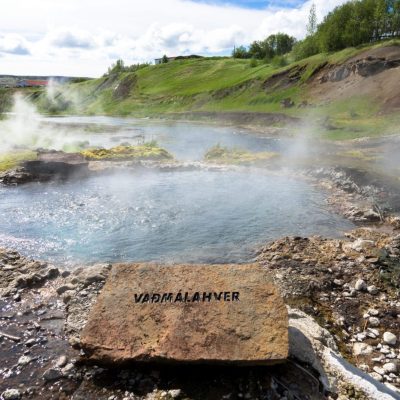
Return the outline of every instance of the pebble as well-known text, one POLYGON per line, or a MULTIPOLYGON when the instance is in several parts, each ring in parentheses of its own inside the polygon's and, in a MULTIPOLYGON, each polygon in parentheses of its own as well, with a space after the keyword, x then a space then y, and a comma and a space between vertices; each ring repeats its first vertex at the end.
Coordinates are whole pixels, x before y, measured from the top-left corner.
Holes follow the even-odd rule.
POLYGON ((397 370, 397 365, 394 363, 390 362, 383 365, 383 368, 386 373, 395 373, 397 370))
POLYGON ((369 321, 369 323, 372 327, 376 327, 380 325, 380 320, 376 317, 370 317, 368 321, 369 321))
POLYGON ((367 287, 368 294, 369 293, 373 295, 375 295, 379 293, 379 289, 374 285, 371 285, 367 287))
POLYGON ((20 366, 24 366, 28 364, 32 361, 32 358, 28 356, 24 356, 26 355, 22 356, 21 356, 18 361, 18 365, 20 366))
POLYGON ((173 389, 168 391, 169 396, 175 399, 176 398, 178 398, 181 394, 181 390, 179 389, 173 389))
POLYGON ((33 346, 36 342, 36 340, 32 338, 30 339, 28 339, 25 343, 26 346, 29 347, 33 346))
POLYGON ((21 394, 19 390, 15 389, 6 389, 2 394, 2 398, 5 400, 17 400, 21 399, 21 394))
POLYGON ((70 374, 74 369, 74 365, 73 363, 69 363, 64 367, 62 368, 62 372, 64 376, 66 376, 70 374))
POLYGON ((69 284, 65 284, 67 285, 63 285, 57 288, 57 290, 56 290, 59 295, 61 295, 67 291, 73 290, 77 287, 75 285, 69 284))
POLYGON ((362 291, 367 289, 367 287, 366 282, 362 279, 358 279, 355 284, 355 286, 354 286, 357 291, 362 291))
POLYGON ((17 302, 21 301, 21 295, 18 293, 13 296, 13 300, 17 302))
POLYGON ((369 309, 368 312, 369 315, 372 316, 378 316, 379 314, 379 310, 375 309, 369 309))
POLYGON ((63 376, 61 371, 57 369, 53 368, 50 368, 44 372, 43 375, 43 379, 48 382, 50 381, 54 381, 59 379, 63 376))
POLYGON ((384 369, 380 367, 375 366, 373 367, 373 371, 374 371, 380 375, 385 375, 385 371, 384 369))
POLYGON ((353 348, 353 352, 355 356, 364 355, 368 355, 372 353, 373 351, 373 347, 365 343, 354 343, 353 348))
POLYGON ((379 374, 375 372, 371 372, 373 373, 370 373, 370 376, 376 380, 380 382, 383 380, 383 377, 379 374))
POLYGON ((390 332, 384 332, 383 337, 384 344, 385 343, 389 345, 395 345, 397 341, 397 336, 390 332))
POLYGON ((65 366, 68 362, 68 359, 66 355, 61 355, 56 361, 54 365, 55 365, 56 368, 61 368, 65 366))

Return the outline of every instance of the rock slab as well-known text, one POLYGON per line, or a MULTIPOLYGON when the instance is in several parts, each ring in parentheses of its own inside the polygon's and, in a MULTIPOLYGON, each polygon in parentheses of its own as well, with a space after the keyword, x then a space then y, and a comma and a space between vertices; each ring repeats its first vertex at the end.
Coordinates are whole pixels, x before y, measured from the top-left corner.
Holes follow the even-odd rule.
POLYGON ((81 334, 81 345, 87 357, 92 360, 109 363, 122 363, 132 361, 182 362, 187 363, 229 363, 241 365, 267 365, 284 361, 288 355, 288 316, 284 302, 264 269, 257 264, 239 265, 169 265, 147 264, 118 264, 113 266, 105 285, 90 313, 88 321, 81 334))

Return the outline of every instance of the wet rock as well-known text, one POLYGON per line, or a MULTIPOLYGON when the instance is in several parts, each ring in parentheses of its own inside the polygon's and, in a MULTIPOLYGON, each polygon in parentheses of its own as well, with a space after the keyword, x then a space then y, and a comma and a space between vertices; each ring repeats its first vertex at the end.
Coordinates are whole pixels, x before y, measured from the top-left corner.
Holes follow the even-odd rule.
POLYGON ((384 332, 383 336, 383 340, 386 344, 394 346, 395 345, 397 341, 397 336, 390 332, 384 332))
POLYGON ((172 362, 196 362, 249 364, 270 364, 285 360, 288 353, 288 335, 286 307, 265 270, 258 265, 181 265, 165 266, 153 264, 120 264, 113 266, 106 283, 89 315, 89 319, 81 335, 81 345, 88 358, 99 361, 119 363, 129 361, 147 361, 162 360, 172 362))
POLYGON ((65 366, 68 362, 68 359, 66 355, 62 355, 56 360, 55 364, 54 364, 56 368, 61 368, 65 366))
POLYGON ((77 269, 73 271, 73 272, 69 277, 69 282, 73 285, 80 285, 86 287, 93 283, 104 282, 107 277, 109 272, 111 268, 111 264, 95 264, 97 265, 82 267, 77 269))
POLYGON ((31 347, 36 343, 36 339, 32 338, 30 339, 28 339, 25 343, 25 344, 27 347, 31 347))
POLYGON ((7 400, 20 400, 22 396, 20 391, 16 389, 6 389, 2 394, 2 399, 7 400))
POLYGON ((24 288, 39 287, 43 286, 47 281, 56 278, 59 274, 59 269, 45 263, 34 261, 21 256, 16 252, 9 250, 0 248, 0 259, 3 263, 4 267, 0 269, 0 297, 9 296, 16 293, 18 295, 17 291, 24 288))
POLYGON ((43 379, 47 382, 55 381, 61 379, 63 376, 61 370, 54 368, 48 368, 43 374, 43 379))
POLYGON ((24 355, 25 356, 21 356, 18 361, 18 365, 21 366, 25 366, 29 364, 32 360, 32 358, 28 356, 24 355))
POLYGON ((57 293, 60 295, 68 291, 73 290, 77 287, 76 286, 71 284, 66 284, 68 285, 63 285, 57 288, 57 293))
POLYGON ((22 184, 34 181, 38 180, 37 179, 37 177, 29 172, 22 168, 18 168, 16 169, 10 170, 0 174, 0 183, 4 184, 5 185, 15 185, 22 184))

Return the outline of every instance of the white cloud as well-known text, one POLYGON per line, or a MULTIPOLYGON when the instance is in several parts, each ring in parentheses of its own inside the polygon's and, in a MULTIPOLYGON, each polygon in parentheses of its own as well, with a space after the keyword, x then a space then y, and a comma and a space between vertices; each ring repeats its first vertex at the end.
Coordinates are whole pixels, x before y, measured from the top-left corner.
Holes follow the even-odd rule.
POLYGON ((15 55, 26 55, 30 54, 27 41, 21 36, 17 34, 8 34, 4 35, 0 35, 0 54, 3 53, 15 55))
POLYGON ((90 49, 95 47, 96 45, 95 41, 91 34, 88 32, 77 29, 71 29, 66 28, 57 30, 51 32, 48 39, 53 46, 61 48, 73 48, 90 49))
MULTIPOLYGON (((7 4, 0 14, 0 53, 3 57, 0 66, 0 73, 39 74, 56 74, 98 76, 103 73, 116 58, 122 58, 128 63, 149 61, 164 54, 172 55, 187 54, 229 54, 234 45, 246 44, 278 31, 283 31, 300 38, 304 36, 307 19, 312 0, 306 1, 302 6, 290 9, 286 8, 272 7, 263 10, 243 9, 233 6, 198 3, 188 0, 113 0, 112 4, 107 0, 70 0, 61 2, 52 0, 21 0, 7 4), (27 62, 19 63, 20 54, 24 54, 27 62)), ((320 21, 331 10, 346 0, 315 0, 320 21)))

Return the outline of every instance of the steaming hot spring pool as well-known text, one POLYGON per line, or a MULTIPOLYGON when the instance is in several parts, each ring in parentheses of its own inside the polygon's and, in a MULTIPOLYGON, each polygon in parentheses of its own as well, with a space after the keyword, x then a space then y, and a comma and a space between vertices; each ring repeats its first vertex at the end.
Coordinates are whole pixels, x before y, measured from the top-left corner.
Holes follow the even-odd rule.
MULTIPOLYGON (((314 235, 336 236, 352 227, 351 223, 330 210, 326 203, 326 194, 303 180, 281 175, 243 171, 219 171, 197 170, 168 172, 141 172, 127 171, 112 175, 96 176, 64 183, 30 184, 17 187, 0 187, 0 246, 16 249, 24 255, 61 264, 76 265, 86 263, 124 261, 204 262, 247 262, 254 258, 257 248, 268 241, 287 235, 314 235)), ((188 152, 194 160, 197 154, 205 152, 195 143, 200 134, 203 138, 202 147, 208 148, 218 142, 224 145, 224 138, 234 138, 252 148, 270 149, 276 145, 265 139, 260 146, 260 139, 249 135, 228 132, 233 129, 189 125, 195 136, 186 137, 188 152), (212 131, 212 138, 203 133, 212 131), (194 140, 195 146, 190 146, 190 140, 194 140)), ((157 124, 157 129, 151 129, 151 124, 145 124, 141 128, 153 132, 162 131, 166 141, 156 137, 160 144, 176 155, 184 148, 177 132, 188 127, 157 124)), ((96 140, 110 140, 110 133, 102 135, 97 133, 96 140)))

